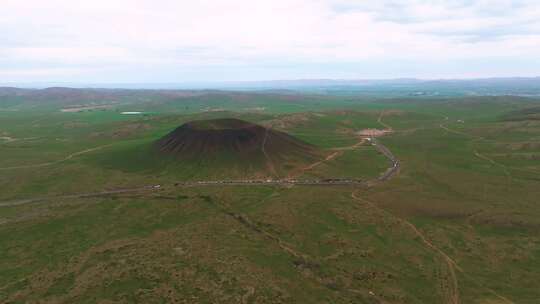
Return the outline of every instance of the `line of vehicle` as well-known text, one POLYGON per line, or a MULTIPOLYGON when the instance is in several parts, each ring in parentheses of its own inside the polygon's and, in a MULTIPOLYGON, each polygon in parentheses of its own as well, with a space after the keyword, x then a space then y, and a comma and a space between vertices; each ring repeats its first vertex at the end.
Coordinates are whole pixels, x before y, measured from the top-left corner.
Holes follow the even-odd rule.
MULTIPOLYGON (((370 140, 372 144, 377 150, 391 161, 392 166, 390 167, 374 181, 360 179, 338 178, 312 179, 297 179, 293 178, 275 179, 271 178, 267 179, 224 180, 204 181, 182 181, 172 184, 177 187, 192 187, 215 186, 281 186, 288 187, 297 185, 298 186, 362 186, 369 187, 378 182, 383 182, 388 180, 396 174, 399 170, 400 165, 399 161, 391 152, 388 148, 372 138, 370 140)), ((146 186, 126 189, 119 189, 89 193, 61 195, 15 200, 0 202, 0 207, 16 206, 54 199, 84 198, 106 196, 133 192, 154 191, 162 189, 162 185, 144 185, 146 186)), ((63 161, 78 155, 106 147, 106 145, 92 149, 90 149, 75 153, 62 160, 63 161)))

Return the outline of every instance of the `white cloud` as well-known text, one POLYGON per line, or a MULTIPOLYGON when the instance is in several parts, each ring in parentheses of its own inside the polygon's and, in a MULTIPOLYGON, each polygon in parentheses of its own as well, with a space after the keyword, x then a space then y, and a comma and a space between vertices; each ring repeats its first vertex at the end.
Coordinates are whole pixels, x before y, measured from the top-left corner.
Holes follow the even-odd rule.
MULTIPOLYGON (((371 1, 319 0, 210 0, 188 1, 160 0, 97 0, 89 1, 47 0, 4 0, 0 14, 0 61, 3 80, 11 80, 9 71, 20 71, 12 74, 14 78, 30 70, 43 71, 52 68, 60 70, 80 69, 80 79, 85 80, 85 68, 90 72, 105 69, 119 72, 107 74, 121 82, 122 72, 137 70, 139 66, 152 67, 157 76, 164 70, 218 66, 233 69, 248 66, 289 66, 283 71, 290 71, 293 66, 324 64, 328 66, 327 77, 340 77, 340 73, 329 68, 332 64, 374 62, 415 62, 419 64, 492 58, 510 61, 514 58, 536 60, 540 50, 540 5, 539 1, 515 0, 395 0, 371 1)), ((358 77, 370 77, 375 72, 358 70, 358 77)), ((296 74, 283 74, 282 79, 304 74, 300 69, 296 74)), ((464 64, 462 74, 467 76, 470 72, 464 64)), ((436 63, 432 68, 434 75, 439 74, 436 63)), ((397 71, 388 77, 417 75, 400 75, 397 71)), ((505 74, 506 64, 498 73, 505 74)))

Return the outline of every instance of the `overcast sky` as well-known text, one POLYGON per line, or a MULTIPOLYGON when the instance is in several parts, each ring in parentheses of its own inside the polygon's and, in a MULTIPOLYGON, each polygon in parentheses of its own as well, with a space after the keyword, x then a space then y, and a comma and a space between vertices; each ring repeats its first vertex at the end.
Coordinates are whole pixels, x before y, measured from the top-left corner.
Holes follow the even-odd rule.
POLYGON ((518 76, 540 76, 540 0, 355 0, 111 0, 1 0, 0 17, 0 82, 96 82, 100 83, 218 81, 318 78, 390 78, 407 77, 430 78, 460 78, 518 76))

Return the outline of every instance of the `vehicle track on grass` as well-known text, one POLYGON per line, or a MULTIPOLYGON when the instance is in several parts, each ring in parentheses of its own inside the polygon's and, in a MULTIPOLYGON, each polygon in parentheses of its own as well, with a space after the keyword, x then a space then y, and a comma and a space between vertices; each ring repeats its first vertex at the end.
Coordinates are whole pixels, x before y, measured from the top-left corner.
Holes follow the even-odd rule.
POLYGON ((506 172, 504 173, 512 178, 513 178, 509 170, 508 169, 530 173, 535 174, 540 174, 540 171, 538 171, 530 169, 526 169, 512 166, 508 166, 498 162, 490 158, 485 155, 480 153, 476 150, 474 150, 475 155, 480 158, 485 160, 493 164, 493 165, 501 167, 506 172))
MULTIPOLYGON (((334 159, 343 154, 343 152, 337 151, 336 151, 327 156, 325 159, 318 161, 305 167, 300 169, 300 171, 301 173, 297 175, 301 175, 301 174, 311 170, 326 162, 330 161, 334 159)), ((292 177, 294 176, 289 176, 292 177)))
MULTIPOLYGON (((495 166, 501 167, 506 175, 511 182, 514 178, 509 169, 535 174, 540 174, 540 171, 531 170, 512 166, 508 166, 498 162, 481 153, 474 149, 473 154, 477 157, 490 163, 495 166)), ((440 124, 440 128, 448 132, 459 135, 468 137, 473 139, 473 143, 476 141, 490 141, 483 137, 469 134, 467 133, 455 130, 449 128, 443 124, 440 124)))
POLYGON ((490 163, 494 166, 497 166, 502 168, 504 173, 507 177, 508 181, 508 183, 511 183, 513 180, 514 179, 507 167, 507 166, 504 165, 499 163, 488 157, 480 153, 476 150, 474 150, 474 154, 479 158, 489 162, 490 163))
POLYGON ((377 122, 383 126, 386 130, 391 132, 392 130, 393 132, 393 128, 389 125, 383 122, 382 120, 385 114, 385 113, 384 109, 380 114, 378 118, 377 122))
POLYGON ((353 150, 358 148, 366 142, 366 139, 364 138, 363 137, 360 141, 355 144, 350 146, 344 147, 331 148, 330 150, 335 151, 348 151, 353 150))
POLYGON ((331 149, 331 151, 335 151, 324 158, 324 159, 311 164, 305 167, 299 169, 299 172, 295 173, 291 173, 288 177, 290 178, 294 178, 299 176, 303 174, 308 171, 312 170, 315 168, 340 156, 346 151, 348 151, 356 149, 365 143, 366 141, 365 139, 361 139, 359 142, 351 146, 331 149))
POLYGON ((0 207, 9 207, 22 205, 55 199, 68 199, 100 197, 108 196, 127 193, 139 192, 154 191, 159 190, 153 186, 144 186, 142 187, 131 188, 112 190, 104 191, 87 193, 71 194, 64 195, 48 196, 26 199, 13 200, 9 201, 0 202, 0 207))
POLYGON ((443 124, 441 124, 439 126, 446 131, 451 133, 468 137, 473 138, 477 140, 486 140, 484 137, 473 135, 460 131, 454 130, 449 128, 443 124))
POLYGON ((87 149, 70 154, 62 159, 55 161, 47 162, 38 164, 26 165, 7 167, 0 167, 0 170, 6 170, 23 169, 36 168, 49 166, 61 163, 70 160, 75 157, 88 153, 89 153, 106 148, 115 144, 108 144, 106 145, 100 146, 92 148, 87 149))
POLYGON ((440 283, 445 300, 445 303, 452 304, 459 304, 460 302, 458 282, 456 274, 456 269, 462 271, 455 261, 440 249, 427 239, 423 233, 412 223, 402 218, 396 216, 390 212, 377 206, 374 202, 359 197, 356 192, 356 191, 351 193, 352 199, 368 205, 370 208, 374 208, 387 215, 397 220, 401 224, 409 228, 422 243, 431 250, 438 254, 442 259, 448 271, 448 278, 443 279, 440 283))
MULTIPOLYGON (((483 154, 482 154, 475 149, 473 152, 474 155, 479 158, 490 163, 494 166, 498 166, 502 168, 505 174, 509 180, 510 183, 514 178, 510 172, 509 168, 515 170, 532 173, 540 173, 532 170, 523 169, 518 167, 507 166, 494 160, 483 154)), ((463 270, 459 269, 461 273, 465 276, 472 282, 483 289, 487 291, 497 298, 505 303, 509 304, 513 304, 514 302, 507 298, 499 294, 493 290, 489 288, 484 286, 480 283, 466 274, 463 270)), ((443 124, 440 124, 440 128, 441 128, 448 132, 459 135, 468 137, 473 139, 473 141, 490 141, 482 136, 480 136, 469 134, 465 132, 454 130, 448 127, 443 124)))
POLYGON ((8 136, 0 136, 0 140, 3 140, 3 142, 0 142, 0 144, 8 144, 16 142, 28 141, 31 140, 40 139, 40 137, 36 137, 20 138, 15 138, 8 136))
MULTIPOLYGON (((451 304, 461 303, 459 293, 459 284, 456 272, 458 272, 469 281, 477 286, 493 295, 495 297, 507 304, 514 304, 514 302, 506 297, 485 286, 469 275, 458 265, 456 261, 449 256, 442 250, 432 242, 428 240, 426 236, 413 224, 405 219, 401 218, 382 208, 377 206, 377 204, 373 202, 358 196, 357 191, 351 192, 351 197, 355 200, 363 203, 374 209, 378 210, 383 213, 395 219, 403 225, 409 228, 426 247, 438 254, 443 261, 448 273, 448 278, 443 278, 439 284, 442 294, 446 300, 446 303, 451 304)), ((439 271, 438 273, 444 273, 444 268, 443 271, 439 271)))
MULTIPOLYGON (((282 239, 274 233, 270 232, 262 227, 256 222, 251 219, 247 215, 240 213, 234 211, 225 204, 217 202, 211 198, 207 202, 208 202, 216 207, 219 211, 235 220, 240 224, 250 231, 260 235, 273 243, 282 251, 293 258, 293 262, 295 270, 305 277, 316 282, 323 287, 328 289, 335 290, 335 287, 331 287, 326 279, 329 278, 318 270, 321 265, 319 261, 311 256, 296 249, 290 244, 282 239)), ((382 301, 373 293, 364 292, 353 288, 344 287, 339 290, 354 294, 360 294, 364 296, 368 295, 379 303, 382 301)), ((245 293, 252 295, 252 292, 245 293)))

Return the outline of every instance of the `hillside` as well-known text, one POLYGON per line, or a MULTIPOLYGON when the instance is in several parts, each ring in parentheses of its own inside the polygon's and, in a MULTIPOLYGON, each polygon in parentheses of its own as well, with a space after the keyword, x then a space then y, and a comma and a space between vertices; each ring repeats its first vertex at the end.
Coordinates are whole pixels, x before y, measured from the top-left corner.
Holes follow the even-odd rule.
POLYGON ((278 176, 286 173, 287 168, 293 168, 301 164, 307 164, 321 158, 322 154, 314 147, 287 134, 245 121, 237 119, 223 118, 225 119, 201 120, 189 122, 179 127, 157 141, 154 145, 161 155, 171 157, 180 163, 204 162, 213 167, 222 168, 239 169, 245 172, 256 173, 256 175, 269 175, 278 176))

